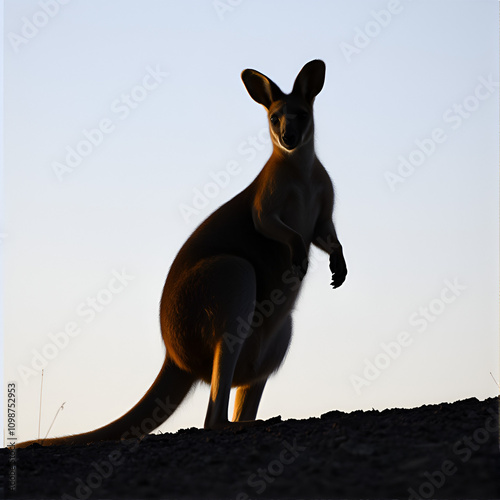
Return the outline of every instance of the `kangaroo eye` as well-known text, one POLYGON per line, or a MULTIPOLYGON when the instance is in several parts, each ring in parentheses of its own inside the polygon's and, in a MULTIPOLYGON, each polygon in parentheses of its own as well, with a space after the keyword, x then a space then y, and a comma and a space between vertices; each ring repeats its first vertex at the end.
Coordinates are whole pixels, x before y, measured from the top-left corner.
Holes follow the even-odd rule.
POLYGON ((276 114, 272 114, 270 117, 270 120, 273 125, 276 125, 279 121, 279 120, 276 114))

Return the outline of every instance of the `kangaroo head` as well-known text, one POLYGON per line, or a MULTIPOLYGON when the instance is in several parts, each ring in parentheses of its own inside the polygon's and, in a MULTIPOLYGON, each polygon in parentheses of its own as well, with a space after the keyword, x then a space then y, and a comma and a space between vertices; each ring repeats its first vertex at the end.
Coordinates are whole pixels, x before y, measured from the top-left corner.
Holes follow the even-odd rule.
POLYGON ((271 135, 274 146, 286 151, 291 152, 310 141, 313 137, 314 130, 313 115, 313 102, 315 97, 322 89, 325 77, 325 63, 320 60, 313 60, 306 64, 297 75, 291 94, 284 94, 277 85, 267 77, 259 72, 251 69, 244 70, 241 76, 246 89, 252 98, 267 109, 271 135))

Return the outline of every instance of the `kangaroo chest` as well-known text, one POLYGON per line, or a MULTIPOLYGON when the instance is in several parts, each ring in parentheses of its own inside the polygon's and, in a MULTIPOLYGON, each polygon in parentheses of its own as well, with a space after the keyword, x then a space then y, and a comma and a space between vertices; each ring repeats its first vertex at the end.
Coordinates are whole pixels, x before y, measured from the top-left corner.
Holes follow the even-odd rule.
POLYGON ((283 204, 281 210, 281 217, 282 221, 302 236, 306 245, 310 244, 321 208, 322 186, 313 179, 309 179, 293 183, 288 189, 284 197, 283 204))

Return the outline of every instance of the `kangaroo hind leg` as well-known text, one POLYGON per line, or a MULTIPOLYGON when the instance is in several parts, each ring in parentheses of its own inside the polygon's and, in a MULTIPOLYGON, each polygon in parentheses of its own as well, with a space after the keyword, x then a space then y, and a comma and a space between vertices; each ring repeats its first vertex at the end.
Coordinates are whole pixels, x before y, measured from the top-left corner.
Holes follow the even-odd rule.
POLYGON ((228 418, 228 409, 230 392, 233 382, 233 378, 238 359, 245 341, 238 333, 239 319, 252 317, 254 311, 256 295, 256 281, 254 269, 248 261, 237 257, 225 256, 216 264, 221 265, 223 272, 219 277, 217 284, 218 317, 214 323, 214 335, 217 340, 214 350, 211 383, 210 398, 204 425, 206 429, 218 429, 230 425, 228 418))
POLYGON ((286 354, 291 339, 292 331, 292 320, 289 315, 273 336, 262 346, 263 352, 259 365, 259 370, 263 377, 248 385, 239 387, 236 394, 233 421, 237 422, 255 420, 262 395, 264 389, 269 375, 278 369, 286 354))
POLYGON ((251 421, 255 420, 261 398, 267 379, 264 379, 247 386, 242 386, 237 389, 233 417, 233 422, 251 421))

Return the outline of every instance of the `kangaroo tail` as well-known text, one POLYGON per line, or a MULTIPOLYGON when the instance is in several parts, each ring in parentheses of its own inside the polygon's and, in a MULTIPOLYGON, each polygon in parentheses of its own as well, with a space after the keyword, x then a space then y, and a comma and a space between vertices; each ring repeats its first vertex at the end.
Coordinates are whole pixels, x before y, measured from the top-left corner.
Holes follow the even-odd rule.
POLYGON ((150 388, 140 401, 123 416, 102 427, 90 432, 62 437, 28 441, 16 444, 17 449, 36 443, 43 445, 66 445, 85 444, 98 441, 140 438, 152 431, 168 419, 189 392, 195 381, 195 376, 181 369, 167 356, 159 374, 150 388))

